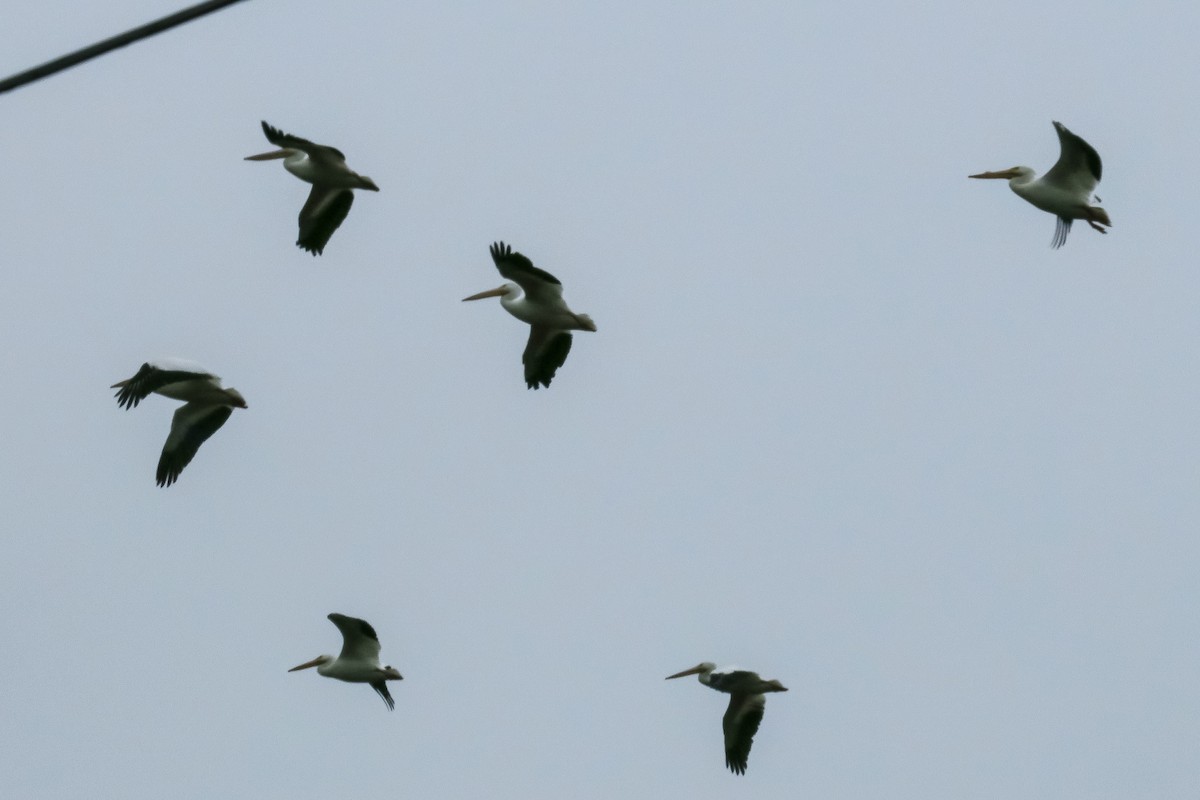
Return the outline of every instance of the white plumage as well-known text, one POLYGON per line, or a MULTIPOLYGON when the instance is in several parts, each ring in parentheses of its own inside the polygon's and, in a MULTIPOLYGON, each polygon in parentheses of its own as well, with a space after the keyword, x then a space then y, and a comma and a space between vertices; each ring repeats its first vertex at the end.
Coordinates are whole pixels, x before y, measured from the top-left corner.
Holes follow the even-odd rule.
POLYGON ((282 149, 248 157, 244 160, 259 160, 284 159, 285 169, 302 180, 312 184, 309 196, 299 215, 299 233, 296 245, 316 256, 323 253, 324 248, 333 234, 346 218, 353 203, 352 189, 380 191, 372 180, 349 169, 341 152, 335 148, 317 144, 305 139, 285 133, 262 121, 262 128, 267 139, 282 149))
POLYGON ((499 296, 502 305, 511 315, 532 326, 522 360, 527 388, 536 389, 543 385, 548 388, 558 369, 564 364, 572 344, 572 330, 596 331, 595 324, 588 315, 573 313, 563 300, 561 282, 551 274, 534 266, 529 259, 501 241, 491 245, 490 252, 500 274, 510 280, 499 287, 464 298, 464 302, 499 296))
POLYGON ((967 177, 979 179, 1007 179, 1012 190, 1037 208, 1056 215, 1057 221, 1051 247, 1058 248, 1064 244, 1074 219, 1083 219, 1093 228, 1101 233, 1107 233, 1103 226, 1112 226, 1107 213, 1103 208, 1091 205, 1095 188, 1101 178, 1102 170, 1101 160, 1095 149, 1056 120, 1053 124, 1060 140, 1060 157, 1053 167, 1041 178, 1031 167, 1019 166, 1005 170, 979 173, 967 177))
POLYGON ((322 655, 310 661, 292 668, 289 672, 315 667, 320 675, 347 682, 369 684, 385 702, 389 710, 394 710, 394 701, 387 688, 386 680, 402 680, 401 674, 392 666, 381 666, 379 658, 381 647, 376 633, 372 626, 364 620, 332 612, 328 617, 338 628, 343 637, 343 648, 336 659, 329 655, 322 655))

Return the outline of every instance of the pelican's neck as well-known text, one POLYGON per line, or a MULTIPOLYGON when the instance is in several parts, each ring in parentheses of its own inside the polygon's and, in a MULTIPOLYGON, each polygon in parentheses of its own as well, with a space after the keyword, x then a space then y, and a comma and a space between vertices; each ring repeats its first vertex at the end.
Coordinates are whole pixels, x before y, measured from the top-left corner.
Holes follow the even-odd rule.
POLYGON ((499 298, 502 305, 511 315, 524 322, 532 324, 537 322, 536 309, 532 308, 523 291, 519 286, 513 283, 507 283, 503 285, 509 290, 499 298))
POLYGON ((307 153, 301 150, 293 150, 284 158, 284 166, 287 171, 304 181, 312 183, 318 177, 318 173, 307 153))
POLYGON ((1008 182, 1011 189, 1019 194, 1018 187, 1024 187, 1036 181, 1038 177, 1036 171, 1028 167, 1015 167, 1016 174, 1011 177, 1008 182))

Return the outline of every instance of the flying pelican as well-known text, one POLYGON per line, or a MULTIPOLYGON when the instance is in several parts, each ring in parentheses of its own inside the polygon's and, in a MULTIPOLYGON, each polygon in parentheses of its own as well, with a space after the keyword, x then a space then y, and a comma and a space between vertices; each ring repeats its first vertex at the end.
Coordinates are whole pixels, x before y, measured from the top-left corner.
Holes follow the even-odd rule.
POLYGON ((548 388, 558 369, 564 364, 572 344, 571 330, 596 331, 596 326, 589 316, 572 312, 562 298, 562 283, 549 273, 534 266, 529 259, 502 242, 491 244, 490 253, 500 274, 510 280, 499 287, 464 298, 464 302, 499 296, 503 307, 516 318, 531 325, 530 335, 522 359, 527 387, 536 390, 540 385, 548 388))
POLYGON ((763 680, 756 673, 731 666, 718 669, 712 662, 704 662, 696 666, 667 677, 668 680, 696 674, 701 683, 711 688, 731 695, 729 705, 723 719, 723 726, 727 767, 736 774, 745 774, 753 737, 758 730, 765 708, 764 693, 788 691, 778 680, 763 680))
POLYGON ((1094 148, 1059 122, 1053 121, 1060 143, 1060 157, 1053 167, 1044 175, 1039 178, 1034 170, 1025 166, 1017 166, 1005 170, 975 174, 967 177, 979 179, 1008 179, 1010 188, 1017 194, 1038 208, 1057 216, 1056 230, 1051 245, 1057 249, 1064 244, 1074 219, 1083 219, 1094 229, 1102 233, 1108 233, 1102 226, 1112 226, 1110 219, 1104 208, 1091 205, 1094 189, 1101 178, 1102 166, 1100 157, 1094 148))
POLYGON ((156 481, 159 486, 171 486, 194 457, 200 446, 220 428, 232 414, 233 408, 246 408, 247 404, 241 394, 233 388, 222 388, 220 378, 197 363, 180 359, 163 359, 143 364, 135 376, 110 386, 120 390, 116 395, 120 407, 132 409, 150 394, 155 393, 185 402, 173 415, 170 432, 164 445, 157 468, 156 481))
POLYGON ((380 695, 390 710, 394 710, 394 701, 387 688, 386 680, 402 680, 401 674, 392 666, 381 666, 379 661, 380 645, 376 632, 367 621, 332 612, 328 617, 339 629, 343 637, 343 647, 337 659, 330 655, 322 655, 287 671, 294 672, 316 666, 320 675, 348 682, 367 683, 380 695))
POLYGON ((257 161, 284 158, 284 168, 302 180, 313 184, 309 196, 299 215, 299 235, 297 245, 315 256, 321 254, 330 238, 347 216, 353 202, 352 188, 380 191, 375 183, 368 177, 357 174, 347 167, 344 156, 339 150, 284 133, 262 120, 262 128, 267 139, 282 149, 244 158, 257 161))

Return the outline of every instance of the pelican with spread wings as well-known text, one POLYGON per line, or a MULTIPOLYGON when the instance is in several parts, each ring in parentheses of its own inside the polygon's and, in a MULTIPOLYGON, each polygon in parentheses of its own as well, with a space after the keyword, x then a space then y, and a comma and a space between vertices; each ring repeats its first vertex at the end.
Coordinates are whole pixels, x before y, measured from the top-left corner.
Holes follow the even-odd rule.
POLYGON ((765 693, 788 691, 778 680, 764 680, 756 673, 733 666, 718 668, 711 662, 704 662, 696 666, 667 677, 668 680, 696 674, 700 683, 713 689, 730 694, 730 701, 723 719, 724 741, 727 767, 733 772, 740 775, 745 773, 754 736, 757 732, 763 716, 765 707, 765 693))
POLYGON ((280 131, 262 120, 262 128, 267 139, 281 149, 248 157, 244 160, 261 160, 284 159, 285 169, 302 180, 312 184, 309 196, 299 215, 299 234, 297 245, 315 256, 321 254, 332 235, 347 217, 354 198, 351 189, 380 190, 372 180, 349 169, 342 151, 280 131))
POLYGON ((235 408, 247 408, 246 401, 236 389, 222 387, 220 378, 199 364, 181 359, 169 358, 144 363, 135 376, 110 386, 119 390, 116 396, 119 406, 131 410, 152 393, 186 402, 174 412, 170 432, 163 447, 156 473, 157 484, 164 487, 173 484, 204 442, 225 424, 235 408))
POLYGON ((564 364, 572 344, 571 330, 596 331, 596 326, 589 316, 571 311, 562 298, 562 283, 551 274, 534 266, 531 260, 502 242, 491 244, 490 253, 501 276, 509 280, 499 287, 464 298, 464 302, 499 296, 502 305, 510 314, 531 326, 529 338, 522 359, 527 387, 533 389, 543 386, 548 388, 558 369, 564 364))
POLYGON ((1037 208, 1056 215, 1056 227, 1051 246, 1056 249, 1062 247, 1075 219, 1083 219, 1094 229, 1102 233, 1108 233, 1103 226, 1112 226, 1111 220, 1104 208, 1091 204, 1093 200, 1101 202, 1093 193, 1102 175, 1102 165, 1100 157, 1094 148, 1059 122, 1055 121, 1054 126, 1060 142, 1060 158, 1045 175, 1038 177, 1036 171, 1026 166, 1016 166, 1005 170, 986 172, 968 176, 977 179, 1008 179, 1011 190, 1037 208))
POLYGON ((393 667, 380 665, 379 655, 382 648, 374 628, 364 620, 332 612, 327 618, 336 625, 343 637, 343 647, 338 657, 322 655, 287 671, 292 672, 316 667, 319 675, 353 683, 367 683, 379 694, 390 710, 394 710, 395 703, 387 688, 387 681, 402 680, 401 674, 393 667))

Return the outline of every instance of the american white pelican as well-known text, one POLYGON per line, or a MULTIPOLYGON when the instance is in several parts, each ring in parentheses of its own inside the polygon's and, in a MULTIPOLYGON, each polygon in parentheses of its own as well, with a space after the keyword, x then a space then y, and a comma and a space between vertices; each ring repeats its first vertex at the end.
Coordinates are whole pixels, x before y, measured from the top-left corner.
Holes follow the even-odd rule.
POLYGON ((753 737, 758 730, 765 708, 765 693, 788 691, 778 680, 763 680, 756 673, 731 666, 718 669, 712 662, 704 662, 696 666, 667 677, 668 680, 696 674, 702 684, 731 695, 729 704, 723 719, 723 727, 727 768, 737 774, 745 774, 753 737))
POLYGON ((1101 178, 1102 166, 1100 157, 1094 148, 1059 122, 1053 121, 1060 143, 1060 157, 1051 169, 1039 178, 1034 170, 1025 166, 1017 166, 1005 170, 975 174, 967 177, 979 179, 1008 179, 1010 188, 1034 206, 1057 216, 1056 230, 1051 245, 1059 249, 1065 242, 1074 219, 1083 219, 1093 228, 1101 233, 1108 233, 1102 226, 1112 226, 1108 213, 1101 207, 1092 205, 1094 189, 1101 178))
POLYGON ((368 177, 357 174, 347 167, 344 154, 332 147, 316 144, 305 139, 287 134, 262 121, 262 127, 267 139, 282 149, 248 157, 244 160, 266 160, 284 158, 284 168, 302 180, 313 184, 309 196, 299 215, 299 234, 297 245, 315 256, 322 253, 326 244, 348 214, 353 202, 352 188, 380 191, 375 183, 368 177))
POLYGON ((534 266, 529 259, 501 241, 490 246, 490 252, 500 274, 510 280, 499 287, 464 298, 464 302, 499 296, 504 308, 515 317, 531 326, 530 334, 522 359, 527 388, 538 389, 540 385, 548 388, 558 369, 564 364, 572 344, 571 330, 596 331, 596 326, 589 316, 572 312, 563 300, 561 282, 549 273, 534 266))
POLYGON ((343 637, 343 647, 337 659, 330 655, 322 655, 287 671, 292 672, 315 667, 320 675, 348 682, 367 683, 381 696, 390 710, 394 710, 394 701, 387 688, 386 680, 402 680, 401 674, 392 666, 380 666, 379 655, 381 647, 376 633, 370 624, 363 620, 332 612, 328 617, 339 629, 343 637))
POLYGON ((247 403, 236 389, 222 387, 220 378, 199 364, 181 359, 163 359, 145 363, 134 376, 111 386, 120 390, 116 395, 119 406, 131 410, 150 394, 155 393, 186 402, 174 412, 170 431, 163 448, 157 468, 156 481, 159 486, 171 486, 194 457, 200 446, 220 428, 232 414, 233 408, 247 408, 247 403))

